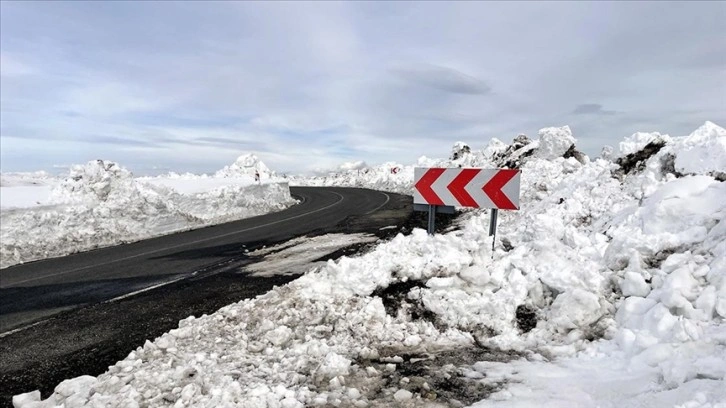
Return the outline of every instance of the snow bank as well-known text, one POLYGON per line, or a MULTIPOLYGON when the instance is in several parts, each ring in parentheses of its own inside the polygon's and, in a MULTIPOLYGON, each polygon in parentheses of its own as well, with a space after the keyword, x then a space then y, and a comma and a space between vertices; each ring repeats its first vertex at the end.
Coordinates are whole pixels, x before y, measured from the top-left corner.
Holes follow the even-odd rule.
POLYGON ((489 166, 518 167, 522 161, 534 154, 539 158, 547 160, 571 156, 576 157, 581 161, 585 160, 585 156, 574 149, 575 140, 568 126, 547 128, 540 130, 538 140, 532 141, 524 135, 519 135, 510 146, 494 137, 482 151, 472 151, 469 145, 463 142, 456 142, 452 148, 450 156, 446 159, 432 159, 425 156, 420 157, 415 165, 404 165, 394 162, 389 162, 376 166, 368 166, 363 162, 343 163, 336 171, 332 171, 325 175, 306 178, 294 176, 288 178, 293 186, 338 186, 359 187, 410 195, 412 191, 413 172, 415 167, 484 167, 489 166))
POLYGON ((679 140, 678 145, 673 148, 678 151, 675 162, 676 170, 682 173, 693 173, 697 174, 710 173, 710 174, 717 173, 724 174, 726 171, 726 165, 723 158, 726 157, 726 131, 722 128, 711 122, 706 122, 706 124, 686 138, 679 140))
MULTIPOLYGON (((364 255, 332 262, 258 298, 230 305, 209 316, 184 319, 176 329, 140 347, 99 377, 82 377, 61 383, 45 403, 49 406, 233 406, 258 407, 349 406, 389 407, 458 406, 467 393, 483 392, 475 407, 504 406, 603 407, 636 406, 723 407, 726 400, 726 227, 726 185, 707 172, 726 168, 726 155, 708 158, 702 172, 686 175, 670 166, 706 145, 722 143, 723 129, 707 124, 686 138, 665 138, 662 146, 641 154, 650 141, 637 140, 643 146, 624 155, 629 170, 609 160, 575 157, 566 128, 544 131, 536 142, 519 136, 511 146, 494 140, 484 150, 430 163, 467 162, 490 166, 513 162, 522 168, 522 210, 500 213, 499 240, 492 254, 486 212, 467 212, 456 231, 431 237, 418 228, 409 236, 400 235, 364 255), (473 350, 506 350, 516 361, 469 353, 473 350), (447 385, 459 391, 455 399, 447 385)), ((36 393, 17 396, 16 406, 30 406, 40 398, 36 393)))
POLYGON ((293 176, 287 177, 292 186, 336 186, 370 188, 383 191, 405 194, 411 194, 411 181, 413 177, 413 166, 406 166, 393 162, 388 162, 371 167, 362 162, 343 163, 338 170, 322 176, 307 177, 293 176))
MULTIPOLYGON (((49 191, 36 190, 28 192, 17 192, 18 187, 11 187, 2 191, 14 205, 3 206, 0 230, 0 267, 126 242, 134 241, 168 233, 249 217, 283 209, 294 203, 285 182, 266 180, 255 185, 253 178, 240 177, 233 179, 209 178, 174 178, 135 179, 130 172, 116 163, 98 160, 72 167, 68 176, 49 191), (28 208, 32 196, 40 193, 48 195, 38 207, 28 208)), ((260 168, 265 165, 258 161, 260 168)))
POLYGON ((243 176, 254 177, 256 173, 259 174, 261 179, 268 179, 274 177, 275 173, 268 168, 264 163, 260 161, 256 155, 252 154, 247 154, 238 157, 232 165, 226 166, 215 174, 215 177, 233 178, 243 176))
MULTIPOLYGON (((463 142, 458 142, 453 146, 450 158, 446 159, 432 159, 422 156, 415 165, 405 165, 394 162, 388 162, 375 166, 369 166, 362 162, 343 163, 336 171, 331 171, 327 175, 311 177, 304 177, 292 176, 288 178, 291 185, 300 186, 340 186, 368 188, 402 194, 412 194, 412 183, 414 168, 427 166, 454 167, 474 167, 487 164, 483 152, 472 152, 467 144, 463 142)), ((494 142, 504 144, 495 140, 494 142)))

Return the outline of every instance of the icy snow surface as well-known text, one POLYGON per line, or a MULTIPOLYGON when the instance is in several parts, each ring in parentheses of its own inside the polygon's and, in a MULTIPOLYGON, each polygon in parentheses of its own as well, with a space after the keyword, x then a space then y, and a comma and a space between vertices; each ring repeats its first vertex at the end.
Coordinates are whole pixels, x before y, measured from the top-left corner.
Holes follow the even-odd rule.
POLYGON ((313 237, 304 236, 290 240, 284 243, 267 248, 263 248, 247 253, 251 257, 261 257, 260 261, 251 264, 246 269, 257 276, 266 276, 284 274, 302 274, 317 264, 325 264, 321 261, 316 263, 315 261, 340 249, 354 245, 374 242, 379 238, 369 234, 327 234, 313 237))
POLYGON ((175 174, 152 178, 134 178, 128 170, 113 162, 95 161, 72 167, 68 176, 63 179, 53 179, 40 173, 3 175, 0 233, 0 267, 116 244, 134 241, 173 232, 249 217, 283 209, 296 202, 290 195, 287 182, 275 176, 255 156, 245 155, 213 177, 175 174), (255 168, 261 172, 261 180, 258 184, 254 178, 255 168))
MULTIPOLYGON (((501 213, 496 250, 492 253, 486 211, 466 212, 456 231, 431 237, 418 228, 409 236, 400 235, 361 256, 330 261, 286 285, 261 296, 224 307, 212 315, 184 319, 177 329, 143 345, 98 377, 82 377, 62 382, 48 399, 40 403, 38 393, 16 396, 16 406, 199 407, 302 407, 306 406, 375 407, 457 407, 451 392, 475 392, 480 397, 466 403, 476 407, 726 407, 726 183, 717 181, 709 172, 726 167, 726 157, 712 147, 723 143, 724 130, 708 123, 688 137, 664 137, 665 146, 621 178, 613 177, 618 165, 608 160, 552 157, 574 139, 566 128, 545 128, 537 141, 518 136, 513 146, 494 140, 485 149, 438 161, 423 158, 419 163, 499 166, 506 162, 518 162, 522 170, 521 211, 501 213), (704 158, 697 166, 689 161, 688 173, 677 176, 671 166, 685 155, 704 158), (505 350, 514 360, 472 357, 471 350, 505 350), (404 287, 396 297, 384 291, 404 287)), ((357 171, 310 181, 316 183, 343 182, 390 188, 404 187, 385 166, 359 177, 357 171)), ((629 142, 644 146, 651 136, 636 136, 629 142)), ((628 147, 624 155, 639 152, 628 147)))

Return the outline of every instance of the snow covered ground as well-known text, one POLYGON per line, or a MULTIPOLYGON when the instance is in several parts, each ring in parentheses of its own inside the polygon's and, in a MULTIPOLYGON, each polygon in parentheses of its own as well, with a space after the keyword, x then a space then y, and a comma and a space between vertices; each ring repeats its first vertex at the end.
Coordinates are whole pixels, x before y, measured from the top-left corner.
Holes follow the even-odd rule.
POLYGON ((296 176, 289 176, 290 184, 294 186, 336 186, 368 188, 402 194, 412 194, 413 166, 406 166, 391 162, 372 167, 368 166, 361 162, 355 163, 345 163, 336 171, 329 172, 327 175, 310 177, 296 176))
POLYGON ((415 165, 405 165, 393 162, 388 162, 375 166, 369 166, 363 162, 351 162, 342 164, 338 169, 313 177, 289 176, 290 184, 296 186, 339 186, 368 188, 402 194, 412 195, 413 191, 412 181, 414 176, 414 167, 475 167, 487 164, 492 151, 504 147, 504 143, 495 140, 485 151, 472 152, 467 143, 457 142, 453 147, 449 159, 431 159, 424 156, 420 157, 415 165))
POLYGON ((50 196, 53 188, 59 181, 59 179, 44 171, 40 171, 29 173, 0 173, 0 209, 15 208, 26 208, 33 207, 45 204, 50 196))
MULTIPOLYGON (((469 211, 461 218, 458 230, 430 237, 419 228, 408 236, 400 235, 363 255, 328 262, 287 285, 253 299, 226 306, 214 314, 180 321, 179 328, 147 342, 99 377, 85 376, 61 382, 50 397, 42 402, 37 392, 15 396, 17 407, 87 406, 122 407, 293 407, 316 406, 361 407, 595 407, 726 407, 726 130, 708 122, 687 137, 671 137, 654 133, 633 135, 598 159, 587 158, 572 148, 575 141, 568 127, 543 129, 535 141, 519 136, 510 146, 495 139, 480 152, 459 144, 448 160, 422 159, 421 164, 497 167, 514 164, 522 169, 521 211, 500 213, 499 238, 492 253, 486 211, 469 211)), ((393 189, 406 187, 382 171, 337 175, 310 182, 326 184, 338 181, 393 189)))
POLYGON ((233 164, 224 168, 212 176, 183 175, 173 174, 150 178, 136 178, 127 170, 114 162, 92 161, 85 165, 73 166, 67 178, 57 178, 44 173, 27 173, 3 174, 0 190, 0 267, 4 268, 18 263, 62 255, 125 242, 129 242, 178 231, 249 217, 283 209, 294 203, 286 181, 278 177, 253 155, 243 155, 233 164), (260 175, 260 182, 255 182, 255 171, 260 175))

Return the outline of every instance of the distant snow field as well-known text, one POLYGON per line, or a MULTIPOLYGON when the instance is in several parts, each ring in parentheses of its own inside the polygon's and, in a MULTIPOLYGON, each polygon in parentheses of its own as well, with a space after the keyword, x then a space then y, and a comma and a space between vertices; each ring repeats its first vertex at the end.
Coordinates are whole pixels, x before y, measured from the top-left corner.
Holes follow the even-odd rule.
MULTIPOLYGON (((576 150, 576 140, 568 127, 542 129, 536 141, 520 135, 510 145, 495 139, 480 151, 458 143, 447 160, 420 159, 418 165, 493 167, 522 168, 521 211, 500 212, 499 234, 493 253, 486 210, 464 212, 453 232, 431 236, 418 228, 409 236, 399 235, 358 257, 345 257, 314 268, 300 278, 256 298, 229 305, 212 314, 180 321, 179 327, 141 346, 98 377, 84 376, 62 382, 44 402, 37 391, 14 397, 16 407, 358 407, 637 407, 726 408, 726 130, 708 122, 688 136, 672 137, 655 133, 637 133, 598 158, 589 158, 576 150)), ((390 163, 375 168, 354 164, 320 178, 290 178, 297 184, 362 186, 393 191, 410 191, 413 167, 390 163)))
POLYGON ((277 176, 253 155, 243 155, 233 164, 210 176, 168 174, 164 176, 149 178, 136 178, 127 170, 114 162, 96 161, 72 167, 67 177, 57 178, 44 173, 17 173, 3 174, 0 189, 0 244, 1 268, 24 262, 58 256, 99 247, 134 241, 188 229, 245 218, 283 209, 295 203, 289 192, 287 181, 277 176), (259 174, 261 181, 255 182, 255 173, 259 174))
POLYGON ((48 173, 43 171, 29 173, 0 173, 0 210, 14 208, 26 208, 38 206, 46 204, 51 194, 53 187, 57 184, 59 180, 48 173))

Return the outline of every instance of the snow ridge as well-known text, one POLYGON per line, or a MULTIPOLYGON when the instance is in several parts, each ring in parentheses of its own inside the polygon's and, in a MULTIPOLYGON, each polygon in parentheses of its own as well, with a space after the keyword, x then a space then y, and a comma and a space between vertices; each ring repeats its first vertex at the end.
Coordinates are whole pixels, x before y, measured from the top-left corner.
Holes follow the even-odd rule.
MULTIPOLYGON (((71 167, 68 177, 56 183, 43 205, 30 208, 3 208, 0 229, 0 269, 18 263, 58 256, 99 247, 134 241, 178 231, 240 219, 283 209, 295 203, 289 192, 287 182, 269 178, 271 171, 265 170, 266 178, 255 184, 253 176, 190 178, 184 176, 137 179, 126 169, 114 162, 96 160, 71 167), (203 189, 205 184, 212 188, 203 189)), ((221 171, 230 176, 241 170, 236 166, 239 161, 221 171)), ((255 161, 252 168, 268 169, 262 162, 255 161)))

